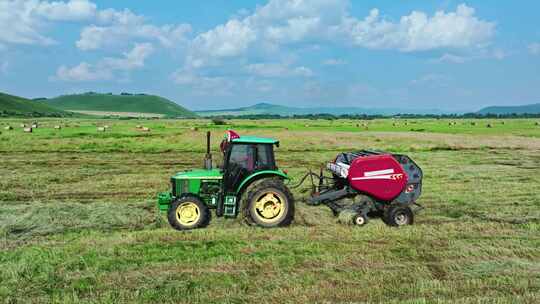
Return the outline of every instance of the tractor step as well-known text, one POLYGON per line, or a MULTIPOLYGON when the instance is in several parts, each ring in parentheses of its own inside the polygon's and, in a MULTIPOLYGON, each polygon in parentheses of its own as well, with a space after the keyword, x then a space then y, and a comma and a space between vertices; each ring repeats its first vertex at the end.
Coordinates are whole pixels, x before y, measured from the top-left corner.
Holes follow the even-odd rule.
POLYGON ((224 216, 227 217, 235 217, 237 213, 237 205, 236 196, 225 196, 224 203, 224 216))

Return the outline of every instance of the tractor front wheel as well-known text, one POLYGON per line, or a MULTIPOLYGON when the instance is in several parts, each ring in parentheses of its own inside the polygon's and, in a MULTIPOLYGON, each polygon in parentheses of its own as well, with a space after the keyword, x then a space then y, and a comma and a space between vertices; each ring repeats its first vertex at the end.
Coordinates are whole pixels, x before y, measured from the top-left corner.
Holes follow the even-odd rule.
POLYGON ((287 226, 291 223, 294 217, 294 199, 289 190, 280 179, 270 178, 261 181, 257 181, 245 191, 242 204, 244 212, 244 217, 249 224, 255 224, 265 228, 269 228, 287 226))
POLYGON ((386 224, 390 226, 397 227, 407 225, 412 225, 414 221, 414 214, 411 209, 412 208, 400 206, 391 206, 387 209, 386 209, 383 215, 383 220, 386 224))
POLYGON ((168 212, 168 221, 172 227, 178 230, 188 230, 208 226, 210 219, 210 213, 208 207, 198 198, 194 196, 189 196, 174 201, 171 205, 168 212))

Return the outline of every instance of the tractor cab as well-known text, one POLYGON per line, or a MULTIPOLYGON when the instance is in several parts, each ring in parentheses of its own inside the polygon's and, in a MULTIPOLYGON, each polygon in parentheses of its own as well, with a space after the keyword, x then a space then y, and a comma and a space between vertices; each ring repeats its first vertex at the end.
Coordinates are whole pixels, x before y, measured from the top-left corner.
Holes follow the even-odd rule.
POLYGON ((158 205, 161 211, 167 211, 170 224, 175 228, 180 230, 196 228, 203 226, 209 221, 209 209, 215 209, 215 216, 236 217, 241 211, 247 222, 266 227, 272 227, 288 225, 292 220, 294 208, 292 195, 283 182, 288 176, 277 168, 274 155, 274 147, 279 145, 279 141, 274 139, 250 136, 239 136, 235 131, 228 131, 220 146, 223 157, 223 166, 219 168, 213 168, 210 150, 210 132, 207 133, 207 152, 204 161, 204 168, 186 171, 178 173, 171 178, 172 191, 165 193, 161 193, 158 197, 158 205))
POLYGON ((274 145, 279 146, 279 141, 274 139, 248 136, 241 137, 233 131, 228 131, 227 135, 220 145, 223 155, 223 168, 222 166, 224 188, 225 192, 233 192, 240 189, 246 179, 254 174, 261 172, 276 172, 278 169, 275 163, 274 150, 274 145))

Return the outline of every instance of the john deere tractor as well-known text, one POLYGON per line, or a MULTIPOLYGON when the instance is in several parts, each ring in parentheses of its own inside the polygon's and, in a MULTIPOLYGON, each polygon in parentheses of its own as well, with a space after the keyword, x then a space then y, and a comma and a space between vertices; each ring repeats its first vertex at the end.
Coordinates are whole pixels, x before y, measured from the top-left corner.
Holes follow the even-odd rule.
POLYGON ((210 132, 207 133, 207 152, 204 162, 204 169, 191 170, 175 174, 171 179, 171 191, 158 194, 158 206, 161 211, 167 212, 168 221, 172 227, 178 230, 186 230, 204 227, 209 224, 211 217, 211 209, 215 209, 215 216, 220 217, 235 218, 240 215, 250 224, 268 228, 289 225, 294 217, 294 200, 291 193, 283 181, 289 178, 285 172, 279 170, 275 162, 274 147, 279 147, 279 141, 274 139, 248 136, 240 136, 233 131, 228 131, 220 146, 223 156, 223 166, 219 168, 212 168, 212 158, 210 152, 210 132))

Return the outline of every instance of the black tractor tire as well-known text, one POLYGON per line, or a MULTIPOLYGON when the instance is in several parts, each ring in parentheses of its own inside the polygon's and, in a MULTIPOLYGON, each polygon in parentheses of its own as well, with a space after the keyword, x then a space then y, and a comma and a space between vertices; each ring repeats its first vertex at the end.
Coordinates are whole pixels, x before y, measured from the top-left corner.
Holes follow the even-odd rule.
POLYGON ((392 205, 384 211, 383 218, 383 222, 389 226, 396 227, 408 225, 412 225, 414 222, 414 214, 410 207, 404 206, 392 205))
POLYGON ((207 205, 202 202, 198 197, 192 196, 187 196, 176 200, 172 203, 168 211, 168 216, 167 216, 169 224, 176 230, 187 230, 205 227, 209 224, 211 218, 211 214, 209 209, 207 205), (180 208, 186 206, 191 206, 188 215, 192 215, 187 218, 180 219, 180 208))
POLYGON ((266 178, 264 179, 258 180, 249 185, 242 195, 241 206, 244 218, 247 224, 252 225, 256 225, 265 228, 283 227, 290 225, 294 218, 295 208, 293 195, 280 178, 266 178), (278 214, 273 218, 268 219, 264 217, 257 207, 257 204, 261 198, 269 194, 275 199, 280 202, 281 208, 278 214))

